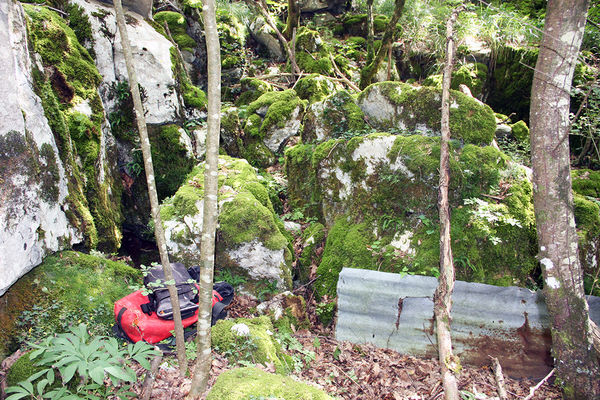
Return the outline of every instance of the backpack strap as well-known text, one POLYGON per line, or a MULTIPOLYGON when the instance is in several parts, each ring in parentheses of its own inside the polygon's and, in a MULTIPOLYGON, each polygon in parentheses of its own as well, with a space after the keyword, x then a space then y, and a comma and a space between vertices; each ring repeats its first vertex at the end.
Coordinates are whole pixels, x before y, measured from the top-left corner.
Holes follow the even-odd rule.
POLYGON ((220 319, 224 319, 226 317, 227 313, 225 309, 226 305, 223 303, 219 301, 213 305, 212 312, 211 322, 211 326, 216 324, 215 323, 220 319))

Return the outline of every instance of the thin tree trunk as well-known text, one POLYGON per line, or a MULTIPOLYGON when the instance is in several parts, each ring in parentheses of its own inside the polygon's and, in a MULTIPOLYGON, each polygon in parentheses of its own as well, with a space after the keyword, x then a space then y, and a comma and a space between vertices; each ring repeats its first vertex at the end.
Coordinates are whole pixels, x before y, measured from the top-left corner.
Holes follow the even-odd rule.
POLYGON ((201 245, 201 268, 199 281, 200 293, 199 316, 197 326, 197 336, 196 340, 198 357, 195 365, 191 388, 188 398, 193 399, 197 398, 206 390, 211 368, 211 321, 215 239, 218 208, 217 198, 218 186, 218 155, 220 128, 221 94, 221 70, 220 47, 216 21, 216 9, 215 0, 204 0, 203 13, 208 62, 208 131, 206 141, 206 158, 204 178, 204 192, 203 223, 201 245))
POLYGON ((391 46, 395 36, 397 23, 402 14, 404 6, 405 0, 395 0, 395 7, 393 16, 390 20, 382 39, 381 45, 373 61, 363 68, 361 72, 360 88, 363 89, 370 85, 380 65, 387 53, 388 47, 391 46))
POLYGON ((299 7, 298 0, 288 0, 288 13, 286 21, 286 27, 282 33, 285 38, 288 42, 291 41, 293 34, 294 30, 298 28, 300 19, 301 12, 299 7))
POLYGON ((589 309, 584 296, 582 271, 578 255, 578 238, 573 212, 574 208, 570 174, 569 123, 570 89, 577 57, 583 34, 589 0, 549 0, 547 8, 544 32, 533 80, 530 111, 534 201, 540 262, 543 269, 545 299, 551 319, 551 330, 557 375, 563 381, 563 394, 566 399, 600 398, 600 377, 599 354, 593 346, 592 329, 589 318, 589 309))
MULTIPOLYGON (((170 283, 174 280, 167 249, 162 221, 160 215, 160 210, 154 176, 154 172, 151 153, 151 147, 148 135, 142 103, 135 68, 133 64, 132 53, 126 27, 121 0, 115 0, 114 5, 116 17, 129 79, 130 88, 134 105, 134 110, 139 132, 146 176, 152 216, 155 228, 155 236, 166 281, 170 283)), ((181 372, 185 374, 187 370, 187 361, 185 350, 184 335, 177 289, 173 284, 167 284, 173 309, 177 356, 181 372)))
POLYGON ((374 25, 373 8, 373 4, 374 0, 367 0, 367 57, 366 62, 368 64, 372 62, 374 57, 374 25))
POLYGON ((451 247, 450 228, 450 213, 448 197, 448 191, 450 175, 449 160, 449 146, 450 134, 449 117, 451 77, 454 59, 453 27, 460 9, 456 9, 451 15, 447 23, 447 40, 446 61, 443 73, 442 94, 441 136, 440 149, 440 172, 438 201, 440 224, 440 272, 438 286, 434 295, 434 311, 436 324, 438 351, 445 397, 448 400, 456 400, 460 399, 457 383, 456 374, 460 368, 460 360, 453 354, 450 328, 451 322, 452 293, 454 288, 455 274, 451 247))

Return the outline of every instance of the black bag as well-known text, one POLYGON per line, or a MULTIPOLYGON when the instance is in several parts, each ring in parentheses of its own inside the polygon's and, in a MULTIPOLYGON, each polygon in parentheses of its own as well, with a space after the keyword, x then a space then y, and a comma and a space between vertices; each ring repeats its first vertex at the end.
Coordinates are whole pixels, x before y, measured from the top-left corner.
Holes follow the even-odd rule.
MULTIPOLYGON (((148 296, 150 302, 141 305, 142 310, 149 315, 154 311, 160 319, 173 320, 173 308, 170 301, 169 292, 165 284, 166 280, 162 266, 158 265, 150 269, 148 273, 144 278, 144 284, 151 292, 148 296)), ((173 272, 174 284, 177 289, 178 297, 180 305, 182 320, 194 315, 198 307, 198 296, 196 287, 194 281, 182 263, 172 263, 171 265, 173 272)))

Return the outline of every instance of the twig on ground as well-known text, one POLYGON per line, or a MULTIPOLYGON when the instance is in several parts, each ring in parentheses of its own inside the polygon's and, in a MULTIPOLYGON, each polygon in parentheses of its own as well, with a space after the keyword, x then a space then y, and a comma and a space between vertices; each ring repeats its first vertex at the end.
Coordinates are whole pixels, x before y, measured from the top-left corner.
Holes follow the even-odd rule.
POLYGON ((554 374, 555 370, 556 369, 552 369, 548 375, 544 378, 535 386, 530 388, 530 393, 528 396, 523 399, 525 400, 530 400, 532 399, 535 392, 538 389, 554 374))
POLYGON ((506 400, 508 397, 505 387, 505 383, 504 378, 499 360, 495 357, 489 356, 491 358, 493 366, 492 366, 497 385, 497 389, 500 400, 506 400))

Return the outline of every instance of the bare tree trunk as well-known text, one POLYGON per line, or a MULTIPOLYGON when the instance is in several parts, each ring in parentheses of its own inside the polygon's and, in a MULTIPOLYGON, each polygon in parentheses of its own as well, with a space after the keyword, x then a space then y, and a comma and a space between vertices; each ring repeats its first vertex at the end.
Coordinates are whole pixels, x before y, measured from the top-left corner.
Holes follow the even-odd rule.
POLYGON ((206 141, 206 159, 204 177, 204 192, 203 223, 201 245, 201 268, 199 281, 200 291, 199 316, 197 326, 197 358, 191 387, 188 398, 193 399, 197 398, 206 390, 211 368, 211 321, 215 239, 218 208, 217 198, 218 188, 218 155, 220 128, 221 96, 221 70, 220 47, 216 21, 216 9, 215 0, 204 0, 203 13, 208 62, 208 131, 206 141))
POLYGON ((374 76, 387 53, 388 48, 392 43, 394 39, 396 31, 396 25, 403 11, 405 0, 395 0, 395 7, 393 16, 390 20, 382 39, 381 45, 373 61, 364 67, 361 72, 360 88, 363 89, 370 85, 374 76))
POLYGON ((367 64, 372 63, 374 56, 374 28, 373 5, 373 0, 367 0, 367 58, 366 60, 367 64))
POLYGON ((570 94, 571 84, 577 57, 583 34, 589 0, 550 0, 548 4, 543 38, 534 75, 530 109, 534 202, 539 248, 539 258, 543 268, 545 299, 551 319, 551 329, 557 374, 563 383, 563 394, 566 399, 600 398, 600 377, 599 354, 593 346, 592 329, 589 318, 589 310, 584 295, 582 271, 578 255, 578 239, 573 212, 574 208, 570 172, 570 156, 568 139, 570 94))
MULTIPOLYGON (((155 236, 166 281, 170 283, 174 280, 167 249, 162 221, 160 215, 160 210, 155 183, 150 142, 148 136, 144 113, 135 68, 133 64, 132 53, 126 27, 121 0, 115 0, 114 5, 116 17, 129 79, 130 88, 134 105, 134 110, 139 132, 146 176, 152 216, 155 227, 155 236)), ((167 284, 173 309, 177 356, 181 372, 185 374, 187 370, 187 361, 185 350, 184 335, 177 289, 173 284, 167 284)))
POLYGON ((288 42, 291 41, 293 34, 294 30, 298 28, 300 19, 301 12, 299 7, 298 0, 288 0, 288 13, 286 21, 286 26, 283 32, 282 31, 283 35, 288 42))
POLYGON ((438 201, 440 224, 440 273, 438 286, 434 295, 434 311, 436 324, 438 351, 445 397, 448 400, 460 400, 458 389, 456 375, 460 368, 460 361, 453 353, 450 329, 451 321, 452 294, 454 286, 455 276, 451 246, 450 229, 450 213, 448 197, 448 191, 450 175, 449 160, 449 146, 450 134, 449 117, 451 77, 454 59, 453 27, 459 12, 458 8, 451 15, 447 23, 447 40, 446 61, 443 74, 442 95, 441 137, 440 148, 440 172, 438 201))

